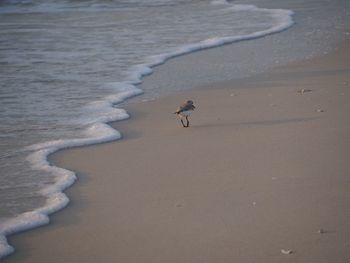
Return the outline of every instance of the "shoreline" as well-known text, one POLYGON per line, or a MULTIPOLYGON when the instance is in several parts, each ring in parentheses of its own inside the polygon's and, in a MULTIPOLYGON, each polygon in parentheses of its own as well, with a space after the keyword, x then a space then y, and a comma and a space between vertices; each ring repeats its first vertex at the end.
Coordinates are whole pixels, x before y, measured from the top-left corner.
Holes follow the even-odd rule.
MULTIPOLYGON (((299 25, 303 25, 302 29, 298 25, 288 30, 288 33, 273 34, 266 38, 260 38, 253 41, 245 41, 231 45, 226 45, 219 48, 207 49, 203 52, 196 52, 188 54, 180 59, 175 59, 157 68, 157 73, 144 79, 141 86, 147 92, 141 97, 153 99, 158 90, 164 91, 160 83, 167 83, 166 89, 173 91, 178 91, 185 87, 201 86, 207 83, 215 83, 220 82, 224 79, 234 79, 264 71, 269 67, 299 58, 308 58, 328 50, 336 42, 343 38, 342 35, 348 33, 344 26, 347 23, 339 23, 340 20, 346 21, 346 12, 336 12, 339 16, 339 20, 329 20, 326 27, 319 19, 325 13, 319 7, 317 12, 309 12, 309 7, 315 5, 301 5, 297 2, 275 3, 267 1, 261 8, 267 4, 268 8, 278 11, 281 7, 288 13, 295 8, 299 11, 295 15, 299 25), (309 41, 312 45, 306 45, 302 42, 299 43, 299 37, 307 34, 314 41, 309 41), (325 41, 317 41, 318 37, 315 33, 317 28, 317 32, 327 32, 325 41), (261 57, 255 53, 266 54, 261 57), (164 76, 157 79, 153 76, 164 76), (169 68, 172 68, 171 72, 169 76, 169 68), (147 86, 152 88, 146 90, 147 86), (174 86, 174 79, 177 84, 174 86), (332 28, 337 28, 336 32, 332 28), (254 62, 259 60, 261 63, 254 62), (240 63, 245 61, 249 63, 240 63)), ((50 219, 45 215, 61 209, 69 201, 62 192, 74 180, 74 176, 66 176, 72 174, 68 171, 61 170, 65 175, 59 177, 60 182, 43 190, 44 194, 50 193, 48 200, 55 202, 49 202, 48 206, 42 207, 28 214, 15 218, 9 222, 5 222, 5 233, 21 232, 27 229, 47 223, 50 219), (56 187, 60 189, 51 196, 52 191, 56 187)), ((109 138, 104 137, 94 138, 95 144, 119 137, 119 133, 105 125, 100 127, 93 126, 93 131, 100 130, 92 135, 104 133, 111 134, 109 138)), ((86 140, 74 139, 58 146, 62 151, 66 144, 69 148, 89 144, 86 140)), ((112 104, 118 101, 118 106, 124 105, 119 103, 119 99, 114 96, 106 98, 109 105, 105 110, 111 109, 115 117, 116 111, 112 104)), ((49 154, 45 154, 30 159, 40 157, 43 170, 52 170, 46 158, 49 154)), ((0 243, 5 245, 0 247, 1 257, 12 249, 7 246, 6 240, 2 234, 0 243)), ((131 75, 138 78, 137 71, 142 75, 151 71, 141 65, 131 75)), ((221 42, 217 39, 213 42, 212 40, 203 42, 205 46, 221 42)), ((108 117, 110 121, 116 119, 107 114, 102 117, 104 123, 108 117)), ((161 56, 155 56, 150 60, 157 64, 161 56)), ((120 118, 124 118, 124 111, 122 108, 120 118)), ((46 147, 45 143, 41 145, 31 145, 41 147, 46 147)), ((253 1, 257 7, 261 2, 253 1)), ((131 103, 137 100, 132 99, 127 101, 131 103)), ((193 45, 185 47, 192 49, 193 45)), ((49 151, 54 152, 58 148, 49 151)), ((37 160, 33 164, 38 165, 37 160)), ((41 137, 39 133, 37 137, 41 137)))
MULTIPOLYGON (((77 138, 57 140, 48 140, 42 143, 33 144, 25 148, 26 150, 33 151, 27 159, 38 171, 42 171, 56 175, 57 181, 51 185, 43 188, 40 192, 46 199, 46 203, 31 211, 25 212, 9 219, 1 226, 0 245, 0 258, 4 257, 14 252, 14 247, 8 245, 6 241, 6 236, 17 233, 33 229, 49 223, 49 216, 65 208, 69 201, 63 192, 75 182, 76 176, 71 171, 52 166, 48 163, 49 156, 55 152, 71 148, 88 146, 102 143, 106 143, 120 139, 120 135, 118 131, 111 128, 108 124, 115 121, 120 121, 128 118, 128 114, 123 110, 113 106, 117 105, 119 106, 128 101, 144 92, 138 86, 144 78, 153 72, 153 68, 163 64, 171 59, 200 51, 211 49, 238 42, 260 38, 282 32, 291 27, 294 23, 292 17, 294 13, 292 10, 272 9, 268 12, 278 16, 277 23, 266 29, 243 35, 227 37, 210 38, 199 42, 177 47, 168 52, 146 57, 144 63, 138 64, 132 67, 126 82, 119 82, 127 90, 118 92, 113 95, 105 97, 102 104, 106 114, 95 120, 95 122, 88 130, 90 137, 84 138, 77 138)), ((266 11, 267 9, 249 6, 255 10, 260 9, 266 11)))
MULTIPOLYGON (((100 196, 106 194, 102 188, 107 187, 109 183, 117 183, 109 171, 115 160, 111 157, 122 152, 118 152, 119 147, 123 147, 123 155, 128 155, 130 158, 123 158, 123 163, 126 175, 131 172, 125 169, 133 165, 132 158, 137 147, 146 147, 144 150, 150 147, 154 147, 155 152, 158 149, 158 154, 162 152, 165 146, 182 153, 182 149, 178 147, 184 142, 181 139, 190 140, 189 145, 184 146, 199 148, 204 147, 203 149, 217 149, 215 144, 202 146, 203 140, 207 145, 208 139, 215 141, 216 144, 223 144, 220 146, 226 150, 227 155, 231 154, 235 157, 238 165, 238 172, 246 173, 244 169, 254 169, 249 167, 239 167, 240 161, 245 162, 246 159, 236 156, 237 153, 231 149, 224 147, 228 145, 232 146, 232 142, 226 142, 224 144, 216 135, 222 136, 222 139, 232 139, 228 133, 235 132, 238 138, 234 139, 235 144, 239 145, 238 149, 245 149, 246 158, 254 152, 256 146, 249 141, 248 145, 242 144, 247 134, 250 139, 260 138, 255 140, 265 146, 268 150, 270 145, 265 143, 260 133, 268 137, 274 148, 268 153, 279 159, 272 150, 276 150, 284 138, 287 140, 284 150, 289 149, 294 142, 289 137, 285 137, 278 133, 282 131, 288 134, 291 128, 294 128, 301 133, 297 135, 301 135, 304 128, 308 133, 309 129, 324 127, 325 124, 321 120, 325 116, 339 112, 333 112, 331 108, 324 109, 320 107, 323 105, 317 105, 318 99, 327 105, 327 99, 324 96, 332 96, 333 94, 325 88, 312 88, 310 93, 301 94, 297 93, 298 88, 294 87, 295 84, 301 89, 309 89, 308 86, 313 86, 317 83, 322 86, 325 84, 322 82, 329 81, 331 83, 333 79, 337 80, 342 74, 348 73, 348 68, 343 69, 347 72, 343 72, 339 69, 329 68, 329 61, 334 60, 334 54, 345 60, 338 54, 339 51, 332 52, 330 55, 322 56, 309 61, 294 63, 285 67, 282 67, 246 80, 229 82, 224 84, 215 84, 221 87, 217 89, 210 89, 207 88, 195 89, 190 91, 181 92, 180 94, 152 101, 141 103, 126 108, 131 114, 131 119, 127 122, 118 122, 111 125, 124 135, 122 140, 106 144, 87 146, 82 148, 65 150, 54 155, 53 160, 56 163, 57 161, 59 165, 77 171, 78 181, 73 188, 72 192, 70 188, 67 192, 71 199, 71 204, 61 212, 52 216, 50 225, 36 229, 34 232, 20 233, 9 237, 10 243, 18 247, 19 251, 7 258, 9 263, 11 260, 26 260, 26 262, 38 262, 37 256, 45 257, 45 251, 39 251, 38 244, 34 241, 30 246, 28 241, 32 239, 40 241, 45 240, 45 246, 50 247, 52 240, 47 240, 56 236, 69 240, 70 233, 64 233, 71 230, 78 231, 87 230, 85 227, 93 222, 86 222, 80 226, 81 221, 86 221, 83 214, 88 213, 91 219, 99 220, 85 210, 93 210, 100 211, 102 209, 104 213, 107 205, 110 209, 112 204, 110 203, 114 198, 113 194, 117 196, 123 194, 129 194, 120 189, 121 193, 108 192, 111 195, 107 199, 100 196), (194 97, 194 101, 201 101, 197 110, 193 116, 193 126, 185 132, 177 125, 180 123, 166 113, 165 115, 160 113, 165 110, 167 112, 173 110, 174 105, 176 107, 178 102, 183 100, 182 97, 194 97), (98 182, 100 184, 94 185, 95 179, 93 174, 109 174, 108 178, 98 182), (86 164, 86 159, 92 157, 99 170, 86 164), (229 112, 232 102, 239 103, 234 107, 234 114, 236 114, 233 120, 229 112), (269 131, 277 135, 277 144, 269 137, 269 131), (213 115, 211 111, 205 110, 211 107, 214 109, 219 106, 220 112, 213 110, 217 115, 213 115), (29 255, 26 255, 26 252, 22 250, 31 251, 38 251, 40 255, 33 255, 27 252, 29 255), (271 88, 266 85, 271 82, 269 79, 272 77, 274 87, 271 88), (295 102, 301 103, 299 109, 295 109, 295 102), (305 68, 315 67, 316 69, 310 71, 305 71, 305 68), (95 187, 99 189, 99 195, 93 193, 95 187), (326 59, 326 63, 318 65, 320 60, 326 59), (232 88, 235 83, 240 83, 238 88, 232 88), (249 108, 244 102, 254 103, 249 108), (98 203, 98 200, 103 200, 107 202, 106 204, 98 203), (304 71, 299 72, 300 65, 303 65, 304 71), (170 140, 177 145, 168 144, 167 140, 170 140), (160 131, 152 127, 155 125, 159 126, 160 131), (211 98, 218 97, 218 101, 212 101, 211 98), (319 74, 326 72, 325 78, 319 74), (311 82, 303 83, 303 81, 310 81, 308 78, 312 78, 311 82), (282 114, 284 119, 276 118, 282 114), (269 104, 261 104, 261 101, 268 102, 269 104), (307 103, 313 103, 313 107, 307 105, 307 103), (159 145, 159 136, 163 145, 159 145), (305 102, 298 99, 306 98, 305 102), (199 113, 205 111, 205 116, 199 113), (250 121, 248 117, 255 116, 250 121), (279 131, 277 134, 274 130, 276 128, 279 131), (279 81, 283 88, 279 87, 279 81), (285 101, 291 97, 291 101, 285 101), (317 112, 318 110, 323 110, 324 112, 317 112), (241 98, 242 102, 236 100, 241 98), (178 133, 181 132, 181 136, 178 136, 178 133), (103 157, 98 155, 103 153, 103 157), (197 136, 202 139, 196 139, 197 136), (155 116, 150 118, 149 115, 155 116), (305 112, 308 108, 309 112, 305 112), (214 132, 214 136, 210 133, 214 132), (96 151, 100 153, 96 155, 96 151), (172 107, 168 108, 170 104, 172 107), (255 129, 259 131, 256 133, 255 129), (293 79, 299 79, 295 81, 293 79), (155 111, 151 109, 155 108, 155 111), (153 133, 156 133, 157 137, 153 133)), ((220 167, 221 162, 211 163, 210 156, 204 154, 205 151, 199 153, 203 154, 202 159, 196 160, 198 166, 204 166, 205 168, 196 168, 205 174, 207 169, 217 169, 226 175, 219 177, 231 187, 225 189, 225 185, 213 181, 213 174, 206 174, 204 182, 196 169, 195 178, 190 178, 190 184, 181 184, 175 177, 171 177, 171 180, 174 180, 174 185, 169 185, 159 173, 161 172, 154 170, 153 172, 157 174, 153 176, 147 173, 154 181, 167 188, 168 192, 161 191, 163 195, 157 199, 154 195, 158 189, 153 189, 149 181, 145 178, 137 178, 137 179, 124 178, 125 181, 118 181, 118 184, 127 182, 135 186, 136 184, 138 192, 141 192, 138 201, 142 201, 144 197, 148 203, 142 203, 147 206, 151 211, 144 211, 139 206, 141 214, 150 217, 141 223, 136 220, 138 215, 137 211, 129 211, 124 202, 117 204, 127 212, 131 214, 135 221, 129 220, 141 230, 146 230, 141 227, 146 226, 156 228, 157 240, 166 243, 171 242, 160 238, 160 230, 147 221, 156 215, 151 213, 160 211, 165 214, 162 216, 180 216, 172 210, 185 210, 194 217, 189 218, 182 214, 182 217, 177 218, 183 220, 183 223, 190 222, 191 227, 182 232, 176 222, 171 222, 169 218, 157 218, 163 225, 170 224, 173 228, 170 229, 175 231, 168 234, 174 238, 173 243, 167 243, 173 245, 178 245, 172 250, 165 245, 163 258, 159 257, 159 260, 180 258, 184 261, 193 262, 194 256, 200 256, 194 252, 206 252, 200 249, 207 248, 210 250, 208 244, 199 247, 192 243, 194 241, 187 234, 196 229, 195 219, 200 215, 203 216, 205 223, 199 224, 201 227, 212 226, 215 229, 210 229, 223 231, 223 227, 232 227, 232 222, 226 222, 227 218, 235 218, 231 214, 228 216, 222 209, 228 206, 221 195, 221 199, 217 199, 217 202, 222 201, 225 205, 219 205, 218 211, 211 210, 216 204, 211 199, 222 192, 214 192, 207 183, 211 183, 222 190, 229 191, 234 189, 235 193, 224 193, 231 201, 232 195, 238 198, 238 201, 246 198, 243 190, 234 186, 233 181, 240 183, 241 186, 252 186, 256 190, 260 188, 253 181, 247 182, 248 179, 242 175, 234 179, 227 175, 228 169, 235 170, 236 167, 229 164, 230 159, 227 159, 225 167, 220 167), (220 214, 223 218, 221 223, 216 218, 209 218, 219 225, 214 227, 209 222, 206 222, 204 211, 216 212, 207 214, 220 214), (188 241, 193 251, 189 251, 180 245, 179 242, 188 241), (196 182, 191 180, 199 180, 202 184, 200 186, 212 194, 208 195, 201 188, 196 189, 196 182), (192 209, 197 207, 190 205, 198 204, 200 208, 198 214, 191 213, 190 207, 192 209), (207 203, 199 201, 196 196, 191 196, 190 192, 195 192, 199 196, 203 197, 207 203), (181 194, 171 193, 175 189, 179 191, 184 188, 186 191, 181 194), (179 250, 185 253, 186 258, 181 258, 179 254, 179 250), (140 180, 144 184, 143 186, 138 185, 140 180), (177 231, 183 235, 177 236, 177 231), (148 196, 154 196, 148 200, 148 196), (146 195, 145 187, 148 191, 146 195), (170 190, 170 196, 167 196, 170 190), (213 207, 209 206, 210 203, 213 207)), ((93 248, 92 244, 90 246, 83 246, 83 250, 77 245, 72 249, 68 244, 57 250, 57 252, 69 252, 67 260, 84 258, 84 261, 88 262, 96 260, 103 252, 101 246, 99 251, 94 252, 89 250, 93 248), (87 257, 86 252, 89 256, 95 255, 95 257, 87 257)), ((255 203, 254 208, 256 207, 259 202, 251 197, 247 204, 238 203, 237 207, 248 215, 264 215, 266 209, 271 212, 275 212, 271 207, 254 209, 259 211, 253 211, 250 206, 246 205, 255 203)), ((148 246, 150 250, 147 251, 137 246, 137 244, 147 237, 140 236, 140 233, 133 232, 130 228, 130 233, 135 235, 135 239, 132 240, 133 248, 139 251, 144 256, 152 256, 148 254, 156 247, 148 246)), ((176 170, 177 166, 173 166, 170 158, 175 158, 176 156, 164 156, 164 162, 156 165, 162 166, 166 163, 168 166, 161 168, 165 175, 169 166, 176 170)), ((103 237, 103 230, 108 232, 103 226, 94 226, 101 230, 102 233, 94 233, 90 230, 84 237, 97 235, 102 240, 106 239, 103 237)), ((257 249, 257 254, 253 251, 247 254, 251 259, 258 259, 263 254, 262 248, 253 247, 257 249)), ((235 244, 239 245, 238 241, 230 239, 227 233, 221 232, 217 235, 225 238, 225 241, 219 240, 225 243, 230 241, 235 244)), ((140 173, 144 172, 144 168, 149 166, 142 159, 148 156, 139 156, 135 159, 143 164, 143 169, 139 168, 140 173)), ((192 165, 187 160, 182 160, 183 163, 178 166, 186 166, 184 172, 192 169, 192 165)), ((273 257, 268 260, 281 260, 279 250, 275 255, 271 250, 269 255, 273 257)), ((268 167, 264 167, 262 160, 259 160, 260 157, 253 154, 253 159, 267 170, 268 167)), ((260 181, 266 189, 271 190, 271 182, 260 181)), ((104 252, 113 252, 113 244, 108 244, 104 252)), ((128 225, 127 218, 121 215, 121 225, 128 225)), ((122 251, 124 255, 126 257, 126 253, 129 252, 129 257, 131 256, 132 249, 128 250, 126 246, 122 251)), ((217 237, 214 232, 205 232, 206 237, 217 237)), ((292 201, 296 200, 289 200, 291 208, 299 211, 292 201)), ((240 222, 244 227, 244 219, 242 215, 235 215, 240 218, 240 222)), ((317 228, 321 228, 321 224, 315 224, 315 230, 312 230, 313 233, 317 232, 317 228)), ((348 50, 349 43, 341 45, 341 48, 348 50)), ((126 262, 141 261, 141 258, 136 258, 126 262)), ((154 156, 151 163, 163 156, 154 156)), ((138 205, 136 200, 131 200, 129 204, 138 205)), ((294 256, 298 257, 300 249, 291 257, 293 261, 294 256)), ((117 240, 120 248, 124 246, 121 240, 117 240)), ((305 168, 303 165, 307 165, 298 160, 297 164, 305 168)), ((288 189, 288 186, 281 183, 277 185, 288 189)), ((111 220, 104 219, 103 222, 107 222, 113 225, 111 220)), ((286 230, 278 229, 283 232, 286 231, 286 234, 293 235, 286 230)), ((227 257, 230 253, 228 248, 225 248, 227 257)), ((202 257, 202 261, 214 262, 202 257)), ((339 97, 333 96, 332 100, 339 100, 339 97)), ((239 232, 241 238, 245 237, 243 232, 239 232)), ((109 235, 110 240, 106 242, 116 241, 109 235)), ((179 175, 182 179, 189 179, 183 175, 179 175)), ((127 234, 120 230, 127 240, 127 234)), ((247 251, 247 247, 243 246, 242 251, 247 251)), ((265 197, 271 204, 272 200, 268 199, 272 197, 265 197)), ((332 123, 332 120, 329 120, 331 124, 340 124, 338 122, 332 123)), ((276 221, 281 215, 275 215, 276 221)), ((298 138, 289 134, 296 141, 298 138)), ((57 262, 61 261, 60 258, 55 258, 57 262)), ((302 193, 306 198, 308 195, 304 192, 302 193)), ((260 234, 268 234, 261 230, 260 234)), ((200 235, 199 231, 192 234, 200 235)), ((118 210, 114 211, 114 216, 120 216, 115 214, 118 210)), ((118 238, 118 233, 114 233, 116 238, 118 238)), ((322 215, 322 211, 315 211, 322 215)), ((296 182, 292 182, 292 185, 297 185, 296 182)), ((277 163, 279 169, 285 168, 279 167, 280 164, 277 163)), ((271 179, 272 181, 278 181, 278 179, 271 179)), ((112 260, 113 258, 106 258, 106 260, 112 260)), ((344 96, 349 96, 345 91, 344 96)), ((170 231, 166 229, 161 229, 163 231, 170 231)), ((50 258, 49 251, 46 254, 50 258)), ((348 166, 341 169, 348 169, 348 166)), ((300 260, 303 260, 301 253, 300 260)), ((296 169, 292 166, 288 168, 296 169)), ((317 170, 317 166, 312 169, 317 170)), ((308 148, 303 150, 307 152, 308 148)), ((191 159, 192 156, 186 156, 191 159)), ((220 155, 223 158, 229 158, 220 155)), ((303 222, 297 222, 302 225, 303 222)), ((314 177, 311 181, 316 180, 314 177)), ((286 167, 287 163, 283 163, 286 167)), ((253 178, 261 180, 261 178, 253 178)), ((326 187, 322 183, 321 186, 326 187)), ((338 61, 333 61, 333 64, 338 61)), ((344 108, 345 106, 339 103, 344 108)), ((258 237, 250 236, 259 239, 258 237)), ((307 238, 304 235, 306 242, 307 238)), ((108 256, 108 253, 103 256, 108 256)), ((218 155, 220 152, 218 148, 218 155)), ((270 176, 278 178, 277 176, 270 176)), ((280 206, 281 204, 274 204, 280 206)), ((309 221, 311 217, 307 218, 309 221)), ((281 236, 278 237, 283 240, 281 236)), ((77 239, 75 242, 79 243, 77 239)), ((332 105, 329 101, 328 104, 332 105)), ((306 140, 307 138, 301 138, 306 140)))

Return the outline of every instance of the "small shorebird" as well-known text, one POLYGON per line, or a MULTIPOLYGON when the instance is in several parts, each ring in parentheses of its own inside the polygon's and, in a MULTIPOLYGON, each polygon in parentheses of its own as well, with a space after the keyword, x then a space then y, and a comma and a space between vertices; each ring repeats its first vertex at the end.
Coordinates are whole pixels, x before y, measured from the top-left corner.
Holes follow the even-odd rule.
POLYGON ((195 107, 192 100, 188 100, 177 108, 176 112, 174 112, 174 114, 178 114, 180 118, 181 122, 184 128, 185 127, 189 127, 189 122, 188 118, 195 108, 195 107), (186 118, 187 124, 185 125, 183 121, 183 118, 186 118))

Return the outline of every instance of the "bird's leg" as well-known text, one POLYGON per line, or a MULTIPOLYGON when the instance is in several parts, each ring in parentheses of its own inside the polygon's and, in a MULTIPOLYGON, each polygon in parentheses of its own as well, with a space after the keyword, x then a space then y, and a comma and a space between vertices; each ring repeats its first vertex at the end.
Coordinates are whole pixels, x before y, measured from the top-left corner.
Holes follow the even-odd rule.
POLYGON ((187 127, 189 127, 189 123, 188 116, 186 116, 187 124, 186 128, 187 127))
POLYGON ((180 119, 183 126, 184 127, 186 127, 184 123, 182 118, 180 119))

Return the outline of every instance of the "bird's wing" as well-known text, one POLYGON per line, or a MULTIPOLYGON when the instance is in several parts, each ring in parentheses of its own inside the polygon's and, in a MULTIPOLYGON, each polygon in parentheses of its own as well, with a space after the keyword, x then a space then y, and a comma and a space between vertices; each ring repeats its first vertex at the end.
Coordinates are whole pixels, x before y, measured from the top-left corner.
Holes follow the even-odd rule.
POLYGON ((179 113, 183 111, 184 111, 184 106, 185 108, 186 104, 184 104, 180 105, 177 109, 176 112, 179 113))
POLYGON ((190 110, 194 110, 195 108, 196 107, 192 104, 186 103, 184 103, 178 107, 175 113, 179 113, 190 110))

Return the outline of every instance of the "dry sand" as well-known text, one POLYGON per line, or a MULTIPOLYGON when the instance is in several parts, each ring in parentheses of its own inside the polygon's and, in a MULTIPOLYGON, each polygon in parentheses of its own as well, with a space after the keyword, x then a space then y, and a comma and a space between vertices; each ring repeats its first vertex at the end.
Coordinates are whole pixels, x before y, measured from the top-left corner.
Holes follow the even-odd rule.
POLYGON ((214 88, 206 87, 153 101, 131 105, 127 109, 132 116, 130 120, 112 124, 125 136, 121 141, 96 146, 73 149, 58 153, 52 158, 55 164, 77 171, 79 179, 67 192, 72 203, 63 211, 54 215, 49 226, 10 237, 9 242, 16 247, 17 252, 4 262, 84 262, 157 263, 278 262, 343 262, 349 262, 350 238, 350 42, 346 42, 330 54, 307 61, 292 64, 246 80, 220 83, 214 88), (191 128, 183 128, 173 112, 180 103, 189 98, 194 100, 197 109, 191 117, 191 128), (292 250, 291 254, 280 253, 284 250, 292 250))

